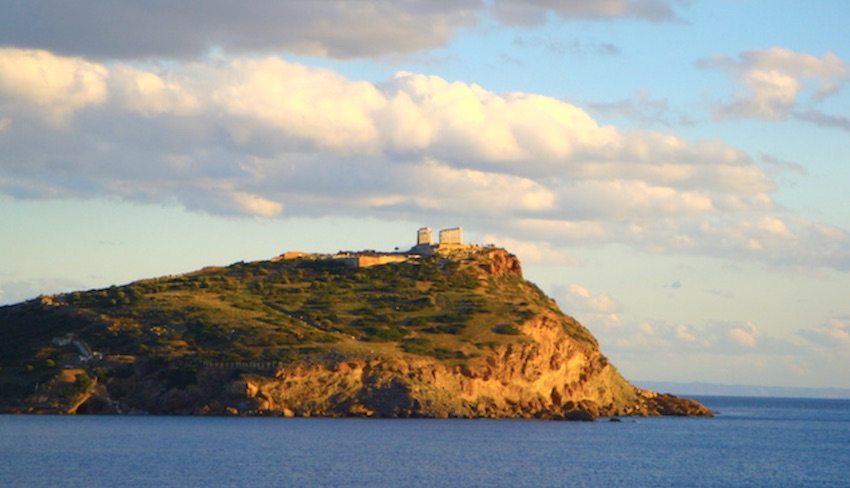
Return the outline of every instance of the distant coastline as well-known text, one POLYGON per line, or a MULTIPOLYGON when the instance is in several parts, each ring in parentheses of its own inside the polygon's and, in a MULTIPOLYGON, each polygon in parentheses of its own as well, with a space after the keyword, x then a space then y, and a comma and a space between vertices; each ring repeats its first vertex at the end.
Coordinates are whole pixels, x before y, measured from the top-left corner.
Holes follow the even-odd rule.
POLYGON ((700 382, 671 382, 649 381, 633 381, 632 383, 639 387, 665 393, 671 393, 677 395, 705 395, 728 396, 769 397, 812 398, 835 399, 850 399, 850 389, 838 388, 791 387, 723 384, 700 382))

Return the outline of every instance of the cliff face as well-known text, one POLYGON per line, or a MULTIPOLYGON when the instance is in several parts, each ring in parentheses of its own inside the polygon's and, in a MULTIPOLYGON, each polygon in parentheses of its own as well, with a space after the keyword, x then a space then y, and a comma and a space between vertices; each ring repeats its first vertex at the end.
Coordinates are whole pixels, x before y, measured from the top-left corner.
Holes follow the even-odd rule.
MULTIPOLYGON (((15 324, 37 323, 43 335, 29 339, 37 360, 70 360, 60 347, 37 347, 49 334, 68 333, 58 344, 74 342, 87 351, 88 341, 101 350, 72 372, 51 377, 48 367, 36 392, 16 401, 7 401, 6 411, 50 411, 70 413, 123 413, 275 415, 284 416, 473 417, 589 420, 602 415, 712 415, 698 403, 634 388, 603 357, 593 336, 523 278, 519 261, 505 250, 488 248, 406 265, 389 264, 366 270, 321 269, 318 275, 304 275, 304 263, 277 262, 278 269, 269 270, 270 263, 262 263, 263 281, 247 281, 246 289, 256 290, 263 282, 262 302, 271 311, 251 309, 261 321, 298 344, 281 346, 282 337, 249 323, 244 332, 234 323, 218 328, 196 310, 202 302, 219 316, 233 312, 194 288, 193 301, 180 294, 181 308, 166 314, 166 301, 174 298, 176 286, 137 290, 137 303, 117 309, 74 305, 88 302, 86 297, 45 299, 27 312, 8 309, 0 317, 18 317, 0 331, 8 334, 15 324), (300 283, 329 276, 335 278, 335 285, 325 292, 344 294, 350 282, 354 295, 334 303, 313 280, 303 299, 292 300, 292 290, 306 290, 300 283), (265 334, 266 343, 245 339, 247 331, 265 334), (287 361, 263 361, 259 354, 286 356, 287 361), (245 347, 247 357, 234 357, 236 346, 245 347), (350 303, 363 295, 365 305, 350 303), (397 283, 389 295, 386 282, 397 283), (312 313, 319 301, 323 314, 312 313)), ((257 275, 242 266, 222 273, 227 278, 257 275)), ((239 310, 249 307, 240 293, 239 310)), ((241 325, 250 315, 240 315, 241 325)))
POLYGON ((556 319, 544 315, 530 320, 522 326, 522 331, 532 338, 528 342, 497 347, 484 357, 470 365, 452 367, 421 359, 376 358, 368 360, 344 361, 331 366, 317 365, 280 369, 273 378, 251 377, 246 383, 247 409, 298 415, 334 415, 456 417, 512 417, 567 418, 583 411, 592 416, 607 415, 654 414, 638 391, 629 385, 598 351, 570 340, 556 319))
POLYGON ((544 315, 530 320, 522 326, 522 331, 532 339, 526 343, 495 348, 490 354, 470 366, 450 367, 431 361, 390 358, 345 361, 330 365, 304 365, 278 370, 273 379, 254 375, 237 384, 236 391, 243 400, 237 408, 244 412, 291 416, 328 416, 540 418, 549 419, 589 420, 599 416, 640 415, 712 415, 698 403, 671 396, 662 396, 663 408, 656 393, 641 390, 629 384, 597 349, 576 342, 566 335, 556 317, 544 315))

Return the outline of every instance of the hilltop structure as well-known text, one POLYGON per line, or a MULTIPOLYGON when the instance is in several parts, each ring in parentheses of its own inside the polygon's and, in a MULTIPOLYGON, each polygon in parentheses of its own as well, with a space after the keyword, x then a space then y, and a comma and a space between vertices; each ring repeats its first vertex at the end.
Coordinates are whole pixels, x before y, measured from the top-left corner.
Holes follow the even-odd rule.
POLYGON ((416 245, 410 249, 409 254, 420 255, 428 255, 439 254, 467 247, 476 247, 471 245, 467 245, 463 243, 463 231, 462 227, 457 227, 439 230, 439 242, 433 243, 433 236, 431 227, 424 227, 417 230, 417 236, 416 245))
POLYGON ((438 255, 449 258, 458 258, 480 250, 481 246, 463 243, 463 231, 462 226, 439 230, 439 241, 434 244, 432 228, 422 227, 417 230, 416 244, 407 251, 381 252, 373 250, 355 251, 340 251, 335 254, 316 254, 293 251, 289 251, 272 259, 272 263, 283 260, 333 260, 350 267, 361 268, 420 259, 426 256, 438 255))

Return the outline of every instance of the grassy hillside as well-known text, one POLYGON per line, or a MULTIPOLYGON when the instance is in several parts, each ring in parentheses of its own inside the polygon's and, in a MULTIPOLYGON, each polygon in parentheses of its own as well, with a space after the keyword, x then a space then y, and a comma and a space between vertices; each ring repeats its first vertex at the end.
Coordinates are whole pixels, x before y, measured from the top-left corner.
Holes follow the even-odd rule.
POLYGON ((560 312, 554 302, 517 272, 493 271, 494 254, 516 260, 504 250, 476 249, 454 258, 435 256, 364 268, 353 268, 324 256, 307 256, 296 259, 233 264, 227 267, 206 268, 186 275, 145 280, 123 286, 48 297, 0 309, 0 396, 19 397, 66 369, 84 366, 89 376, 114 374, 103 358, 142 357, 151 361, 192 363, 217 362, 288 363, 334 357, 404 355, 427 356, 445 364, 460 365, 476 359, 482 352, 501 344, 526 340, 518 326, 544 309, 563 317, 563 326, 570 336, 596 346, 588 330, 560 312), (56 344, 53 338, 75 339, 100 354, 96 359, 81 358, 80 346, 72 343, 56 344))

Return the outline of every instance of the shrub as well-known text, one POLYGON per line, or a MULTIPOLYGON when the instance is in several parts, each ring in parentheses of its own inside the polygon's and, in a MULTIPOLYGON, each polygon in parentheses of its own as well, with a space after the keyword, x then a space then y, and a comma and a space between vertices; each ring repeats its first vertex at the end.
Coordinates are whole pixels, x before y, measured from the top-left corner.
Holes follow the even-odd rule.
POLYGON ((409 332, 406 330, 396 327, 377 327, 371 326, 365 328, 366 340, 373 342, 390 342, 401 341, 409 332))
POLYGON ((455 312, 450 312, 435 317, 432 319, 436 322, 442 323, 465 322, 467 317, 463 314, 455 312))
POLYGON ((492 329, 495 333, 507 335, 518 335, 522 333, 516 326, 509 324, 501 324, 496 326, 492 329))
POLYGON ((82 393, 88 390, 88 389, 92 384, 94 380, 84 373, 80 373, 75 376, 74 389, 77 393, 82 393))
POLYGON ((461 351, 457 351, 442 347, 435 347, 433 343, 429 339, 421 338, 414 338, 406 341, 402 344, 402 349, 406 352, 414 354, 425 355, 434 357, 438 359, 466 359, 469 357, 461 351))
POLYGON ((224 326, 200 318, 196 323, 192 324, 188 327, 188 331, 200 342, 214 342, 229 339, 229 334, 224 326))
POLYGON ((453 324, 449 324, 434 326, 423 329, 424 332, 435 334, 439 333, 456 335, 461 333, 466 327, 466 324, 460 323, 453 324))
POLYGON ((431 355, 434 348, 434 346, 431 340, 424 338, 413 338, 405 341, 402 345, 402 349, 406 352, 414 354, 427 355, 431 355))
POLYGON ((412 327, 421 327, 430 324, 430 320, 428 318, 419 316, 420 317, 415 317, 411 319, 408 321, 408 325, 412 327))

